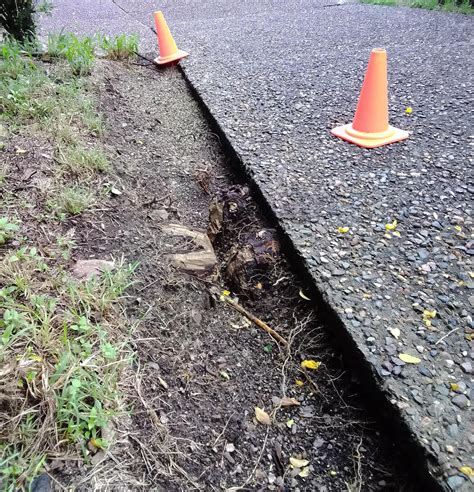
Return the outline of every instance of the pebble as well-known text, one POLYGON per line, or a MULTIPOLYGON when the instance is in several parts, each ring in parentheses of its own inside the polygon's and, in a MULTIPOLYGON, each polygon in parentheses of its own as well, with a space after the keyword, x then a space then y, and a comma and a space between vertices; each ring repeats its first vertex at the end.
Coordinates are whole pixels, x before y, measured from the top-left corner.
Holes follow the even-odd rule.
POLYGON ((464 395, 456 395, 451 401, 452 401, 452 403, 461 409, 463 409, 467 408, 469 403, 468 398, 464 395))
POLYGON ((462 370, 467 374, 472 374, 472 365, 470 361, 468 361, 461 364, 461 366, 462 370))
POLYGON ((447 479, 447 483, 450 489, 454 491, 459 489, 463 486, 465 481, 463 476, 456 475, 452 476, 447 479))

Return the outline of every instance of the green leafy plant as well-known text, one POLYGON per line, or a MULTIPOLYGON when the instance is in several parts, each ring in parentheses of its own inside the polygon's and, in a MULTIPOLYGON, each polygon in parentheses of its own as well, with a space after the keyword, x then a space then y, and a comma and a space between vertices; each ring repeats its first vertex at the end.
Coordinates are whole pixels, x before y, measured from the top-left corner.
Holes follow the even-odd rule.
POLYGON ((48 207, 60 218, 65 215, 76 215, 80 214, 88 208, 95 202, 92 194, 87 189, 76 186, 66 187, 57 193, 53 198, 48 201, 48 207))
POLYGON ((0 217, 0 245, 6 244, 7 240, 12 238, 15 232, 19 231, 19 226, 16 221, 12 221, 7 217, 0 217))
POLYGON ((104 50, 107 58, 117 60, 127 60, 133 57, 135 57, 138 50, 138 36, 134 35, 129 36, 122 34, 114 37, 110 37, 105 35, 98 35, 98 41, 99 47, 104 50))
POLYGON ((64 55, 70 66, 74 75, 79 76, 90 75, 94 59, 94 43, 92 38, 88 37, 80 39, 73 35, 70 35, 70 40, 64 52, 64 55))

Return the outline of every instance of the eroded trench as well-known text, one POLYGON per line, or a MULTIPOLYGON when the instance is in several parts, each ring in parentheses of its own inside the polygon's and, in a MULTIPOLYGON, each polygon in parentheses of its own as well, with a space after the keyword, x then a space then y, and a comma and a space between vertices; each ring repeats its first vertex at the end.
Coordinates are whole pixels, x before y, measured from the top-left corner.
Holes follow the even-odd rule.
MULTIPOLYGON (((84 240, 82 255, 121 255, 138 262, 137 281, 126 304, 129 317, 141 321, 133 343, 137 356, 126 384, 132 413, 117 423, 118 443, 111 452, 115 457, 106 483, 141 488, 158 487, 175 490, 411 490, 401 450, 391 443, 365 398, 362 382, 347 368, 335 342, 332 327, 325 324, 310 290, 295 272, 275 224, 262 210, 244 176, 233 165, 233 161, 177 68, 161 72, 145 60, 124 70, 120 64, 103 62, 97 82, 101 91, 100 108, 107 120, 106 143, 115 161, 117 184, 124 192, 103 216, 100 227, 76 224, 84 240), (256 318, 272 328, 289 344, 285 348, 254 322, 256 318), (251 318, 235 310, 222 296, 243 307, 251 318), (256 418, 256 406, 264 411, 270 422, 256 418), (317 367, 304 365, 302 361, 314 361, 317 367)), ((81 482, 84 486, 105 484, 97 474, 81 482)))

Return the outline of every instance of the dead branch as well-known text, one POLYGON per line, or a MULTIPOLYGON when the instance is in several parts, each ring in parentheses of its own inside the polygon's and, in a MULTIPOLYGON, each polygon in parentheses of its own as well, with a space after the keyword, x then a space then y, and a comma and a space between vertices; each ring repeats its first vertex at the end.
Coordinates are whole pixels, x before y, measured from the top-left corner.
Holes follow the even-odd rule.
POLYGON ((288 342, 280 335, 274 330, 265 323, 246 310, 240 305, 236 302, 231 299, 227 296, 223 296, 223 298, 227 304, 240 313, 246 317, 255 324, 259 327, 265 331, 282 345, 285 347, 288 347, 288 342))

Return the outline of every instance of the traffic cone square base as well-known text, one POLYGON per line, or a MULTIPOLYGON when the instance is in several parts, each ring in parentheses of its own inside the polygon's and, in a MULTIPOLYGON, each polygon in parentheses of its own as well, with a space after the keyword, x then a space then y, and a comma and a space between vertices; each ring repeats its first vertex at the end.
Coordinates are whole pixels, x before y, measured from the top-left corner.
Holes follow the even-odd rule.
POLYGON ((364 148, 374 148, 408 139, 409 133, 403 130, 391 126, 390 125, 386 131, 378 133, 370 133, 360 132, 353 129, 352 124, 342 125, 331 130, 331 133, 335 136, 364 148))
POLYGON ((175 61, 178 61, 190 55, 186 52, 182 50, 178 50, 177 52, 165 57, 160 56, 154 59, 154 62, 159 65, 163 65, 171 63, 175 61))

